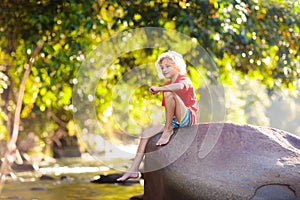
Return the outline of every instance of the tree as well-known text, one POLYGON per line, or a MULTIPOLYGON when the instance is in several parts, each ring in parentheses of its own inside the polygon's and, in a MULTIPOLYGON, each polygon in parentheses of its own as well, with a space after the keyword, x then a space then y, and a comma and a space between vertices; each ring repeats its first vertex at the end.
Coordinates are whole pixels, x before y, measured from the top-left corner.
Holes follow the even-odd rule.
MULTIPOLYGON (((0 2, 1 13, 0 18, 0 64, 1 70, 0 77, 1 109, 0 120, 6 123, 8 136, 11 132, 13 111, 15 110, 16 92, 20 85, 20 80, 23 74, 25 65, 40 39, 44 42, 43 48, 36 58, 26 85, 21 116, 25 128, 36 125, 30 121, 38 122, 36 130, 41 137, 49 137, 58 127, 62 127, 67 132, 67 126, 72 124, 72 117, 74 106, 71 101, 72 95, 72 87, 78 83, 77 76, 78 70, 88 54, 106 39, 113 37, 115 33, 140 27, 160 27, 180 32, 198 41, 210 54, 217 66, 215 69, 203 69, 207 79, 228 85, 236 83, 234 76, 238 75, 247 79, 257 79, 266 86, 270 92, 279 88, 287 88, 294 91, 299 85, 299 47, 300 21, 299 17, 300 5, 295 1, 284 1, 274 0, 267 2, 247 0, 225 1, 166 1, 162 2, 154 1, 136 1, 132 2, 119 0, 109 1, 98 1, 90 0, 83 2, 76 0, 53 1, 47 0, 36 1, 4 0, 0 2), (45 122, 50 126, 42 126, 45 122)), ((105 76, 100 79, 95 94, 95 103, 99 120, 103 122, 114 128, 118 127, 110 114, 112 108, 109 103, 112 98, 122 98, 118 96, 112 96, 111 92, 115 85, 126 79, 126 74, 133 70, 135 66, 141 66, 145 61, 153 62, 162 49, 143 49, 120 56, 107 71, 105 76)), ((135 105, 130 108, 131 117, 137 118, 142 126, 150 122, 138 111, 143 110, 149 110, 151 103, 160 101, 148 95, 146 85, 136 90, 133 98, 137 100, 135 105), (146 99, 144 102, 138 101, 142 95, 146 99)), ((133 131, 130 121, 124 121, 125 127, 133 131)), ((199 79, 191 67, 190 74, 195 80, 199 79)), ((120 104, 120 110, 125 109, 127 105, 120 104)), ((0 126, 1 131, 5 128, 0 126)), ((191 52, 195 54, 200 52, 191 52)))
MULTIPOLYGON (((127 28, 133 28, 147 26, 163 27, 167 28, 174 29, 192 37, 195 37, 204 48, 210 51, 215 58, 218 68, 216 76, 222 81, 230 81, 230 70, 236 70, 255 79, 259 79, 263 83, 267 85, 269 89, 284 87, 291 89, 295 89, 298 85, 299 73, 296 68, 299 68, 299 47, 300 21, 299 17, 300 7, 299 3, 295 1, 281 1, 273 0, 269 2, 246 0, 248 1, 201 1, 196 0, 192 1, 180 1, 159 3, 155 1, 135 1, 133 4, 123 0, 119 3, 123 8, 123 12, 120 16, 116 16, 113 28, 120 26, 124 26, 127 28)), ((112 2, 112 5, 119 6, 118 4, 112 2)))
POLYGON ((97 19, 100 4, 94 1, 86 1, 82 3, 79 1, 66 1, 54 2, 45 0, 39 1, 18 1, 20 0, 8 1, 4 0, 0 4, 2 12, 0 18, 1 25, 0 36, 2 38, 0 42, 2 49, 1 63, 3 76, 7 77, 2 85, 2 97, 3 105, 2 109, 7 117, 7 123, 8 133, 11 133, 12 116, 11 114, 14 109, 15 96, 14 98, 15 88, 19 87, 20 81, 27 58, 31 55, 36 44, 41 39, 44 43, 43 49, 35 59, 35 63, 32 67, 32 72, 26 85, 26 92, 23 100, 24 106, 22 112, 22 118, 28 117, 32 110, 37 108, 43 112, 47 110, 51 119, 61 124, 68 122, 72 116, 71 109, 68 108, 72 94, 72 87, 78 66, 84 57, 84 52, 89 48, 91 41, 90 34, 100 31, 101 28, 95 31, 95 26, 102 24, 97 19))

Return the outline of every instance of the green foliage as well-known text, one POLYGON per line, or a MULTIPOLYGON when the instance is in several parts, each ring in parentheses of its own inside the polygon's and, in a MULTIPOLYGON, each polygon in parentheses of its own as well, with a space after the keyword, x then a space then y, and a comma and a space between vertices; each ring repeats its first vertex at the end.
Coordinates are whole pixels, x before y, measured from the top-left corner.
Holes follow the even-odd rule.
POLYGON ((244 124, 251 124, 263 126, 270 126, 270 118, 266 117, 267 112, 267 108, 271 106, 271 102, 266 92, 266 86, 259 84, 259 80, 251 80, 246 76, 243 80, 240 75, 231 71, 231 76, 232 84, 228 85, 229 84, 224 84, 225 91, 225 98, 226 100, 225 105, 227 114, 225 120, 230 122, 244 124))
MULTIPOLYGON (((39 55, 35 58, 32 68, 32 72, 26 84, 26 92, 24 96, 23 103, 22 117, 27 118, 36 107, 42 111, 51 110, 54 116, 60 114, 59 118, 64 121, 69 121, 72 117, 70 106, 71 102, 73 81, 76 76, 77 69, 84 58, 84 52, 87 51, 92 41, 90 34, 100 31, 95 28, 99 20, 95 20, 98 14, 98 3, 93 1, 86 1, 83 3, 79 1, 66 1, 54 2, 46 0, 40 1, 5 1, 1 2, 1 14, 0 19, 1 23, 0 34, 0 38, 8 38, 1 40, 1 48, 3 52, 1 56, 1 72, 10 78, 6 83, 12 86, 9 93, 14 94, 17 90, 27 62, 35 47, 38 40, 43 40, 44 44, 43 48, 39 55), (4 62, 6 56, 8 61, 4 62)), ((8 106, 8 101, 2 103, 8 106)))
MULTIPOLYGON (((26 123, 34 120, 37 127, 43 127, 54 123, 67 124, 71 120, 74 107, 72 103, 72 87, 78 83, 77 76, 78 70, 88 53, 96 49, 98 45, 118 32, 139 27, 159 27, 178 31, 196 40, 209 52, 218 67, 210 69, 205 66, 197 69, 189 65, 189 75, 197 89, 210 82, 224 84, 231 94, 235 94, 236 100, 229 95, 227 109, 228 113, 227 120, 241 123, 272 124, 265 116, 265 110, 269 100, 263 92, 255 94, 257 88, 262 87, 261 91, 267 90, 271 95, 273 90, 284 89, 295 91, 299 86, 300 70, 299 39, 300 31, 300 2, 273 0, 268 2, 252 0, 196 1, 144 1, 140 0, 131 2, 119 0, 109 1, 81 1, 75 0, 53 1, 47 0, 33 1, 3 0, 0 4, 0 94, 2 94, 0 116, 0 132, 5 133, 2 137, 6 137, 5 128, 5 121, 11 120, 16 95, 24 69, 38 41, 43 39, 44 45, 39 55, 34 60, 31 73, 26 85, 26 91, 24 95, 22 112, 23 126, 28 127, 26 123), (45 120, 37 121, 33 116, 37 113, 45 113, 45 120), (239 82, 240 78, 248 81, 239 82)), ((152 84, 162 84, 154 78, 156 73, 153 67, 145 66, 145 63, 153 63, 163 49, 143 49, 120 56, 104 73, 98 81, 95 93, 95 104, 98 120, 107 126, 107 130, 119 128, 127 130, 132 133, 139 133, 141 129, 155 119, 159 121, 163 114, 158 115, 161 96, 151 96, 148 91, 148 86, 152 84), (114 93, 116 89, 134 91, 126 101, 118 93, 114 93), (139 76, 129 81, 133 74, 138 69, 139 76), (141 86, 133 87, 138 80, 143 80, 141 86)), ((51 137, 51 131, 43 131, 35 128, 35 133, 44 137, 46 132, 51 137)), ((188 52, 196 57, 201 52, 188 52)), ((87 73, 87 77, 92 75, 87 73)))
POLYGON ((149 124, 152 120, 150 115, 151 109, 149 109, 155 105, 160 104, 160 100, 161 96, 151 96, 148 90, 151 85, 160 83, 161 81, 157 82, 157 78, 156 71, 153 65, 151 66, 143 64, 146 63, 155 63, 156 56, 149 55, 143 50, 138 51, 134 51, 120 57, 109 67, 103 73, 97 85, 95 102, 98 120, 104 124, 114 122, 110 125, 114 128, 124 130, 130 133, 140 134, 143 128, 149 124))

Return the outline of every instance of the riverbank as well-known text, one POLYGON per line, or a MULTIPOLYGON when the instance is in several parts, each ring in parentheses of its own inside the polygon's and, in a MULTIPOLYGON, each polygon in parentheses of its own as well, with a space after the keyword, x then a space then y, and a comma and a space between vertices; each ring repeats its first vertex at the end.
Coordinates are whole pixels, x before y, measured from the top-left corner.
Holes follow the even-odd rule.
POLYGON ((120 173, 120 171, 116 171, 114 167, 120 165, 121 160, 111 160, 109 166, 102 162, 84 157, 86 158, 68 158, 56 160, 56 162, 40 167, 33 171, 15 172, 16 177, 8 177, 0 195, 1 200, 13 199, 32 200, 51 200, 55 199, 68 200, 106 200, 110 199, 123 200, 128 199, 135 195, 143 193, 143 183, 130 185, 118 184, 99 184, 91 183, 92 180, 100 174, 120 173))

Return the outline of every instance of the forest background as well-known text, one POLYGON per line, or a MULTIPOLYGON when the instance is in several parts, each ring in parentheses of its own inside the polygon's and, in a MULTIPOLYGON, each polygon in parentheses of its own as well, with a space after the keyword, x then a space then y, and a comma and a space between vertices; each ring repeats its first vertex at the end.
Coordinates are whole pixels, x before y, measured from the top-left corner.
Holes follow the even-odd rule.
MULTIPOLYGON (((210 0, 176 1, 155 1, 87 0, 83 2, 78 0, 51 1, 47 0, 1 0, 0 5, 0 83, 1 103, 0 118, 0 139, 3 144, 9 139, 13 129, 17 98, 24 72, 30 65, 30 73, 26 82, 20 118, 18 148, 24 151, 53 156, 53 146, 61 146, 63 141, 65 146, 76 146, 78 141, 71 138, 80 138, 80 133, 76 127, 73 115, 77 108, 72 102, 73 89, 78 83, 77 77, 81 66, 90 52, 97 48, 101 43, 121 32, 142 27, 158 27, 179 32, 198 42, 208 53, 217 67, 211 68, 204 66, 189 66, 189 73, 195 86, 200 92, 200 122, 206 122, 218 119, 228 122, 276 127, 300 136, 300 53, 300 3, 296 0, 272 0, 268 1, 252 0, 232 0, 216 1, 210 0), (210 109, 211 97, 207 85, 221 85, 224 90, 224 97, 216 101, 222 102, 225 111, 223 117, 213 117, 210 109)), ((132 134, 139 134, 143 128, 152 123, 153 118, 149 113, 154 105, 160 105, 160 96, 150 96, 147 85, 135 88, 130 101, 115 100, 117 109, 112 108, 113 91, 116 84, 123 79, 125 74, 145 63, 154 63, 158 55, 168 49, 154 48, 133 51, 125 54, 116 59, 99 80, 92 98, 99 122, 103 127, 99 135, 110 135, 117 144, 132 134), (117 110, 126 110, 129 106, 129 116, 122 117, 122 123, 115 121, 117 110)), ((84 145, 80 144, 81 151, 86 151, 84 145)), ((147 73, 141 77, 147 80, 147 73)), ((6 149, 2 148, 1 157, 6 149)), ((149 85, 153 82, 149 79, 149 85)))

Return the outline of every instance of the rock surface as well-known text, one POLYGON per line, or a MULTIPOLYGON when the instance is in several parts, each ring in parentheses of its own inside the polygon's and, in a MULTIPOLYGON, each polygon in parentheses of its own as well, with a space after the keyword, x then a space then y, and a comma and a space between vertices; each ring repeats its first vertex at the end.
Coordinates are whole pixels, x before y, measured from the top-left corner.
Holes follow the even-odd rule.
POLYGON ((271 128, 246 125, 239 125, 227 123, 208 123, 179 129, 174 134, 169 144, 162 147, 156 147, 155 145, 160 135, 159 134, 150 139, 146 149, 144 172, 145 185, 144 186, 144 199, 174 199, 178 200, 183 199, 195 199, 199 200, 204 199, 228 199, 279 200, 300 199, 300 138, 283 131, 271 128))
POLYGON ((138 184, 141 182, 137 179, 130 179, 124 182, 117 181, 117 179, 121 177, 124 174, 120 173, 115 173, 106 175, 102 174, 97 177, 97 178, 91 181, 92 183, 103 184, 116 184, 129 185, 127 186, 134 184, 138 184))

